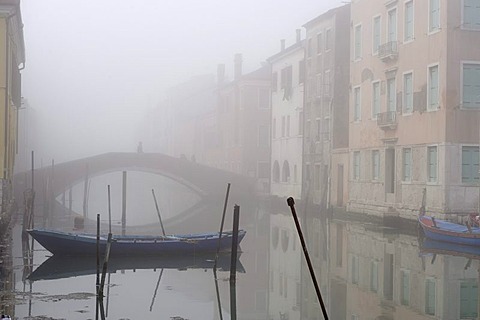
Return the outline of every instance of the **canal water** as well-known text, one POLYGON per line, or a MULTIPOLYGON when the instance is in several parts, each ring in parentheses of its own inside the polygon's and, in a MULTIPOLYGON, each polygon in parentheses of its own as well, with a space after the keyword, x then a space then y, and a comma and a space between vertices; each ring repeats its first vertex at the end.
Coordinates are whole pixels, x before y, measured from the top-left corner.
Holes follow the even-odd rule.
MULTIPOLYGON (((112 259, 107 275, 103 310, 107 319, 172 319, 176 320, 227 319, 305 320, 324 319, 293 219, 286 203, 278 205, 260 198, 245 203, 233 193, 233 198, 240 207, 240 227, 248 232, 242 243, 235 282, 230 281, 230 257, 221 257, 216 275, 211 257, 162 258, 154 257, 112 259)), ((306 206, 297 209, 317 282, 330 319, 364 320, 413 319, 478 319, 479 297, 480 250, 429 242, 419 237, 414 227, 407 230, 400 230, 368 221, 350 220, 343 216, 324 214, 306 206)), ((93 262, 83 258, 56 258, 35 242, 31 261, 21 236, 21 220, 19 216, 12 232, 11 258, 2 262, 11 264, 12 272, 3 272, 1 308, 15 319, 96 319, 97 307, 95 293, 96 274, 93 262)), ((127 232, 161 232, 150 190, 158 191, 161 211, 165 217, 167 232, 215 231, 219 229, 224 201, 196 207, 200 198, 189 190, 164 178, 129 172, 127 232)), ((106 185, 112 185, 112 199, 121 202, 121 173, 112 173, 91 181, 86 228, 99 212, 105 229, 107 219, 106 185)), ((84 184, 72 187, 71 197, 58 194, 57 203, 64 207, 64 217, 54 216, 38 220, 53 228, 72 229, 74 212, 81 212, 84 184)), ((119 224, 121 209, 117 202, 112 208, 113 224, 119 224)), ((232 201, 227 208, 226 229, 231 229, 232 201)))

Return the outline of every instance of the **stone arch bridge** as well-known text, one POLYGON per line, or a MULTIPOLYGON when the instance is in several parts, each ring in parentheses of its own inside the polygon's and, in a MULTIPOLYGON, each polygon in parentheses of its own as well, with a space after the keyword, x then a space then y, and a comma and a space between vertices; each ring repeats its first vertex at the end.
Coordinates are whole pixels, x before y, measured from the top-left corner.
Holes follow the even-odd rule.
MULTIPOLYGON (((250 201, 255 197, 255 179, 250 178, 229 172, 209 167, 184 159, 157 153, 125 153, 113 152, 39 168, 33 171, 35 196, 35 208, 42 207, 47 200, 42 199, 42 195, 50 194, 53 199, 67 191, 73 186, 85 180, 87 173, 89 178, 111 172, 132 170, 152 173, 167 177, 185 186, 198 194, 201 200, 199 205, 215 202, 219 205, 223 206, 227 184, 231 183, 231 191, 229 199, 229 203, 235 202, 250 201)), ((32 187, 32 173, 27 171, 14 176, 14 194, 19 210, 24 207, 24 191, 32 187)), ((53 201, 56 208, 52 207, 51 211, 64 211, 65 207, 60 208, 57 202, 53 201)), ((39 208, 34 210, 38 212, 39 208)))

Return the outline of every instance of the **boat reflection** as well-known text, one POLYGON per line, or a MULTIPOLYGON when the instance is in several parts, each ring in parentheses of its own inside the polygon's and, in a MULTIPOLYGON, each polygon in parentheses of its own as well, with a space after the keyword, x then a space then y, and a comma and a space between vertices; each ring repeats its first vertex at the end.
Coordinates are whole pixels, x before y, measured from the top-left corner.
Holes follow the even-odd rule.
POLYGON ((454 244, 454 243, 438 241, 427 238, 419 240, 420 246, 420 253, 424 255, 427 254, 437 254, 454 256, 463 257, 470 259, 480 260, 480 248, 475 246, 454 244))
MULTIPOLYGON (((183 270, 192 269, 213 269, 215 261, 215 256, 209 255, 188 255, 177 257, 173 256, 129 257, 110 257, 107 269, 108 274, 126 270, 171 269, 183 270)), ((50 280, 74 277, 86 275, 96 274, 96 256, 84 256, 78 257, 53 255, 46 260, 33 271, 27 278, 29 281, 50 280)), ((217 270, 222 271, 229 271, 231 260, 229 253, 219 254, 217 265, 217 270)), ((246 272, 238 257, 237 262, 237 272, 244 273, 246 272)))

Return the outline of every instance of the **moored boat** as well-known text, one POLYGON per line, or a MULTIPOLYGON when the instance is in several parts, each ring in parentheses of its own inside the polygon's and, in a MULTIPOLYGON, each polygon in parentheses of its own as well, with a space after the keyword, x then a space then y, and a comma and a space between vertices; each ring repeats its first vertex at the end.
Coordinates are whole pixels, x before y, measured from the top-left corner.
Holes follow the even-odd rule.
POLYGON ((421 214, 418 219, 426 237, 435 240, 465 245, 480 246, 480 228, 476 226, 465 225, 435 218, 427 215, 421 214))
MULTIPOLYGON (((231 250, 233 234, 230 230, 230 232, 223 232, 221 238, 219 239, 220 232, 210 233, 188 234, 157 236, 129 235, 113 235, 110 250, 110 256, 160 255, 175 255, 216 252, 218 247, 220 252, 227 252, 231 250)), ((96 255, 97 249, 97 236, 94 234, 76 233, 72 233, 53 230, 39 229, 32 229, 27 231, 37 242, 54 255, 96 255)), ((107 245, 107 236, 101 235, 99 241, 99 250, 102 255, 105 253, 107 245)), ((238 245, 246 234, 246 230, 238 230, 238 245)))

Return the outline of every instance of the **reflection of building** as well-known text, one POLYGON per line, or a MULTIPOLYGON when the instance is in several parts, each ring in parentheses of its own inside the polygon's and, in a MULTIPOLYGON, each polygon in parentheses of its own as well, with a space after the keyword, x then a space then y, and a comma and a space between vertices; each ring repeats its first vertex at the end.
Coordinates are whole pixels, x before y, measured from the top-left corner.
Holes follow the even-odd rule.
POLYGON ((346 5, 341 7, 330 10, 305 24, 306 34, 306 66, 304 114, 303 183, 303 198, 310 200, 317 204, 328 205, 330 199, 334 200, 332 204, 338 206, 344 206, 344 199, 348 193, 346 188, 348 173, 348 106, 349 40, 350 6, 346 5))
POLYGON ((368 0, 364 1, 353 1, 351 5, 351 34, 350 149, 351 167, 348 208, 353 211, 369 212, 380 215, 389 214, 412 218, 421 204, 422 189, 427 188, 427 209, 440 213, 475 211, 478 206, 479 123, 480 97, 480 18, 478 1, 456 1, 440 0, 418 1, 401 1, 368 0))
POLYGON ((329 256, 330 283, 328 295, 330 299, 330 316, 334 319, 477 319, 478 306, 479 256, 470 261, 466 257, 443 254, 420 253, 417 237, 392 232, 387 233, 354 223, 334 222, 329 224, 331 249, 329 256))
POLYGON ((270 91, 270 68, 265 66, 250 73, 242 75, 242 55, 238 53, 235 57, 235 68, 234 81, 223 83, 224 76, 220 73, 219 79, 217 111, 217 134, 218 140, 216 149, 212 151, 208 158, 216 161, 209 165, 255 178, 261 183, 261 191, 269 192, 270 172, 270 101, 269 97, 270 91))
POLYGON ((23 35, 23 26, 20 9, 20 1, 6 0, 0 1, 0 95, 0 162, 2 170, 0 174, 2 181, 1 187, 2 201, 2 213, 9 209, 4 207, 12 200, 11 197, 12 178, 13 174, 16 154, 18 150, 17 140, 18 132, 18 110, 21 106, 21 78, 20 71, 25 62, 25 51, 23 35))
POLYGON ((302 248, 291 216, 283 214, 274 214, 270 216, 269 279, 269 297, 268 301, 269 319, 287 319, 291 320, 300 319, 301 293, 301 285, 300 272, 302 248))
POLYGON ((297 30, 296 43, 286 48, 282 39, 281 51, 267 60, 271 64, 272 78, 271 90, 272 108, 272 122, 271 194, 282 197, 293 197, 300 200, 301 194, 302 157, 303 116, 304 74, 304 43, 301 39, 300 30, 297 30))

